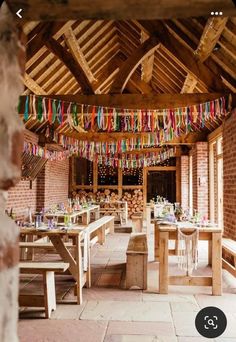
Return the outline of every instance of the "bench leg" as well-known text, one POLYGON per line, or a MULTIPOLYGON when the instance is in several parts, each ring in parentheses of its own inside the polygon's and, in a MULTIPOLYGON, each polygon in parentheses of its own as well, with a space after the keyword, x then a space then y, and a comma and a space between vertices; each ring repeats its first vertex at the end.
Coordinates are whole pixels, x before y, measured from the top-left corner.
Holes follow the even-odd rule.
POLYGON ((82 294, 83 280, 82 282, 83 272, 82 258, 81 247, 80 236, 76 236, 76 250, 75 248, 76 254, 75 254, 77 273, 76 289, 77 299, 77 304, 81 305, 82 303, 82 294))
POLYGON ((44 294, 45 306, 45 312, 46 318, 50 318, 52 310, 55 310, 56 308, 56 304, 55 285, 55 279, 54 272, 52 271, 45 271, 43 275, 44 294))
POLYGON ((222 295, 222 238, 221 233, 212 233, 212 294, 214 295, 218 295, 218 296, 222 295))
POLYGON ((88 265, 86 277, 87 279, 87 285, 86 283, 87 288, 91 288, 91 248, 89 245, 88 252, 88 265))

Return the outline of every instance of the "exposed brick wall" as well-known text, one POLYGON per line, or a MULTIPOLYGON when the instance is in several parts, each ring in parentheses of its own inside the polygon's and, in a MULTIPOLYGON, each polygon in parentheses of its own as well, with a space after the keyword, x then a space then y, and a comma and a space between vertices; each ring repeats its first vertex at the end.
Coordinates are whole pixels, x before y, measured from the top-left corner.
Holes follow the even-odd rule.
MULTIPOLYGON (((13 211, 16 215, 17 219, 23 219, 27 214, 27 208, 30 206, 33 212, 40 210, 43 208, 49 208, 53 204, 67 201, 69 188, 69 160, 68 159, 61 161, 48 161, 40 172, 36 179, 32 183, 32 188, 30 188, 30 181, 22 180, 18 183, 16 187, 11 188, 8 193, 7 210, 13 209, 13 211)), ((26 130, 24 136, 25 141, 37 144, 38 142, 38 136, 31 132, 26 130)))
POLYGON ((181 206, 186 210, 189 206, 189 156, 181 156, 181 206))
POLYGON ((193 208, 199 212, 203 215, 207 215, 208 217, 209 212, 208 179, 208 142, 197 142, 193 148, 191 152, 193 163, 193 208))
MULTIPOLYGON (((31 207, 33 213, 36 209, 36 204, 37 184, 37 180, 32 181, 32 186, 30 186, 30 181, 26 180, 21 180, 16 186, 9 189, 8 193, 8 197, 6 209, 10 211, 12 207, 14 213, 18 219, 24 219, 28 212, 28 207, 31 207)), ((31 131, 24 129, 24 141, 29 142, 36 144, 38 143, 38 136, 31 131)))
POLYGON ((24 217, 27 217, 28 207, 31 207, 33 213, 36 209, 36 200, 37 182, 36 180, 32 182, 32 189, 30 189, 30 181, 25 181, 21 180, 16 186, 11 188, 8 192, 8 199, 6 208, 9 212, 12 207, 14 213, 18 219, 24 219, 24 217))
POLYGON ((231 116, 231 117, 226 120, 223 126, 223 172, 224 196, 223 200, 224 206, 224 211, 223 215, 224 219, 224 232, 225 236, 229 237, 236 240, 236 152, 235 148, 236 144, 236 111, 231 116))
MULTIPOLYGON (((54 204, 62 202, 66 202, 68 200, 69 184, 69 159, 61 161, 52 161, 51 163, 49 160, 45 166, 44 174, 45 176, 44 180, 42 174, 38 183, 38 189, 40 189, 44 186, 45 190, 44 207, 46 209, 50 208, 54 204)), ((41 190, 39 193, 40 198, 39 203, 43 200, 42 196, 41 190)))

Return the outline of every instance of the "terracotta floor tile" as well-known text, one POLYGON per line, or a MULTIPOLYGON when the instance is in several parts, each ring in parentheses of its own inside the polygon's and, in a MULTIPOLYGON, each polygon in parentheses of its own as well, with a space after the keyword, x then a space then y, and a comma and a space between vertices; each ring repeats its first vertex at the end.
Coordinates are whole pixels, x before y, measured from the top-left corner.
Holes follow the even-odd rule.
POLYGON ((107 326, 107 322, 97 322, 74 320, 56 320, 26 320, 20 321, 19 326, 19 338, 20 342, 102 342, 104 339, 105 333, 107 326))
POLYGON ((154 302, 156 303, 142 302, 130 302, 126 306, 126 302, 120 301, 88 301, 82 314, 80 318, 90 320, 107 320, 124 321, 143 321, 158 322, 156 321, 165 322, 171 322, 172 320, 169 303, 154 302))
POLYGON ((175 336, 175 333, 174 328, 172 323, 166 322, 122 322, 110 321, 108 325, 107 334, 108 335, 138 335, 167 336, 175 336))

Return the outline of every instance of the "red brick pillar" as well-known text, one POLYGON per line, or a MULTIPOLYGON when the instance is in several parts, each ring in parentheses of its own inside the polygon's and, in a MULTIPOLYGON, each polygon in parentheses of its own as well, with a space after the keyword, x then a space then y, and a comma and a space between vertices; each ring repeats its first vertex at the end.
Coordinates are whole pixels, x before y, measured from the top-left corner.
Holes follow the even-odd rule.
POLYGON ((189 206, 189 156, 187 155, 185 156, 181 156, 181 205, 185 211, 189 206))
POLYGON ((223 126, 223 182, 224 192, 223 203, 224 231, 224 235, 235 240, 236 240, 236 155, 235 151, 236 141, 236 110, 234 110, 230 117, 226 120, 223 126))
POLYGON ((193 163, 193 208, 199 212, 203 215, 208 215, 209 211, 208 178, 208 142, 197 142, 193 148, 191 152, 193 163))
POLYGON ((5 208, 7 196, 6 190, 11 186, 15 185, 20 178, 21 172, 20 166, 23 140, 23 126, 16 111, 16 107, 18 102, 18 96, 23 92, 23 87, 20 76, 21 71, 19 65, 19 49, 18 34, 15 28, 15 21, 9 13, 6 5, 4 3, 0 9, 0 92, 1 96, 0 101, 0 158, 1 162, 0 173, 0 296, 1 300, 0 305, 0 342, 13 342, 18 341, 17 334, 18 304, 18 257, 19 253, 18 248, 18 228, 15 224, 9 217, 5 215, 5 208))

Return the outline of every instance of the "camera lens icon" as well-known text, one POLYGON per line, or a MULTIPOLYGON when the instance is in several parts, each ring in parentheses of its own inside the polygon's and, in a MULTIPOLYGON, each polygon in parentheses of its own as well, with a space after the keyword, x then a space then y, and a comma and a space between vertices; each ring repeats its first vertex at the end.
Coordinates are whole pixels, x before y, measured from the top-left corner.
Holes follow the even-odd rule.
POLYGON ((218 329, 218 323, 217 325, 218 318, 217 316, 213 316, 211 319, 209 316, 205 316, 204 319, 206 321, 206 325, 205 323, 204 327, 206 330, 211 329, 211 328, 215 330, 216 329, 218 329))
POLYGON ((227 320, 225 315, 223 311, 216 307, 206 307, 199 311, 195 319, 195 325, 198 332, 203 336, 207 338, 214 338, 218 337, 223 334, 226 328, 227 324, 227 320))

